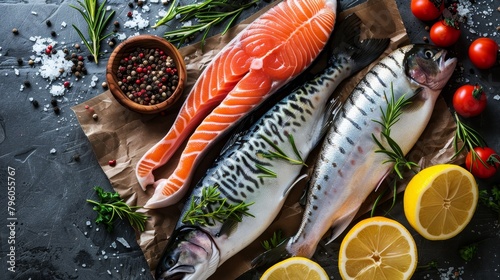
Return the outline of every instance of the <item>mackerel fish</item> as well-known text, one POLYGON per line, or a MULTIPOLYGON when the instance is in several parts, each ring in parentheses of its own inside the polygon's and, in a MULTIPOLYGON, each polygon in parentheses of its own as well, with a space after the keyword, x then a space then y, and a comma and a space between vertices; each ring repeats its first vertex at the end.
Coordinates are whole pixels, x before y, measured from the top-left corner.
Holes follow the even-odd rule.
MULTIPOLYGON (((393 92, 395 101, 402 97, 411 103, 404 107, 400 118, 391 128, 390 137, 398 144, 405 156, 414 145, 429 122, 437 98, 451 76, 457 63, 455 58, 446 58, 446 51, 430 45, 407 45, 392 52, 373 67, 353 90, 334 120, 321 146, 317 160, 308 183, 309 193, 301 224, 296 234, 276 248, 263 254, 254 260, 254 265, 261 265, 288 256, 312 257, 320 240, 331 229, 330 242, 340 235, 352 221, 368 195, 375 190, 393 168, 393 163, 384 163, 388 158, 387 154, 374 152, 380 149, 371 135, 380 135, 382 128, 380 122, 382 112, 386 112, 388 102, 393 92)), ((387 147, 387 141, 380 141, 387 147)))
MULTIPOLYGON (((277 147, 284 153, 301 162, 319 142, 326 131, 326 127, 339 107, 336 101, 329 100, 333 92, 340 82, 378 58, 388 45, 388 39, 370 39, 359 42, 360 19, 354 14, 340 23, 333 37, 333 46, 339 46, 333 53, 326 68, 312 79, 297 88, 270 109, 246 131, 237 135, 234 140, 230 140, 219 156, 194 188, 190 196, 189 201, 200 202, 204 188, 215 185, 221 196, 230 204, 249 203, 248 211, 252 216, 242 216, 240 223, 233 220, 219 221, 208 224, 196 222, 182 221, 192 203, 186 203, 176 227, 156 268, 156 279, 190 279, 203 280, 213 274, 220 265, 259 237, 277 216, 303 166, 286 160, 266 157, 262 155, 275 152, 277 147)), ((221 205, 209 205, 204 209, 209 213, 221 205)))

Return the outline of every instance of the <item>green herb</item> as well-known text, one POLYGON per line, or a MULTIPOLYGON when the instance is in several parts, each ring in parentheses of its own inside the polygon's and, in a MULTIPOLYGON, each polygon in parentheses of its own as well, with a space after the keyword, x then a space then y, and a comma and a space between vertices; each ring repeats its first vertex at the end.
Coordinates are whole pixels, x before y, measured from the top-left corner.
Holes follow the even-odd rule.
POLYGON ((418 266, 417 269, 422 270, 438 269, 438 262, 434 260, 431 261, 426 264, 427 265, 418 266))
POLYGON ((381 153, 386 154, 389 158, 382 163, 394 163, 393 169, 401 180, 403 177, 401 169, 405 167, 409 170, 419 165, 415 163, 407 160, 403 152, 397 143, 390 137, 391 127, 396 123, 403 112, 402 109, 412 102, 404 98, 404 95, 397 100, 395 100, 393 88, 391 83, 391 97, 389 100, 386 94, 387 106, 386 112, 380 107, 382 114, 381 121, 373 120, 373 121, 382 125, 383 129, 381 133, 382 138, 384 138, 388 144, 390 149, 388 149, 379 141, 373 133, 372 138, 380 149, 375 151, 377 153, 381 153))
POLYGON ((459 249, 459 253, 462 259, 466 261, 470 261, 476 255, 478 247, 476 243, 475 243, 468 245, 464 246, 459 249))
POLYGON ((206 38, 211 28, 216 25, 228 19, 229 20, 222 34, 225 34, 239 15, 246 9, 258 2, 258 0, 254 0, 241 5, 241 1, 219 0, 206 0, 200 3, 191 4, 182 6, 178 6, 178 0, 175 0, 170 7, 165 16, 156 23, 152 28, 156 28, 167 23, 176 18, 180 17, 180 21, 183 22, 195 19, 198 23, 196 24, 183 26, 178 29, 166 32, 164 36, 172 42, 177 42, 182 45, 186 40, 192 37, 199 32, 203 32, 201 43, 203 47, 206 38))
POLYGON ((182 219, 182 223, 187 223, 213 226, 217 222, 223 223, 230 220, 241 222, 243 216, 248 216, 255 217, 250 213, 248 212, 249 208, 253 203, 246 203, 242 202, 238 204, 229 204, 226 198, 222 198, 217 185, 215 186, 204 187, 202 190, 201 197, 197 198, 193 196, 190 202, 189 207, 182 219))
MULTIPOLYGON (((395 205, 396 204, 397 192, 397 184, 398 180, 394 179, 393 181, 392 192, 393 192, 392 197, 392 202, 391 206, 386 212, 386 214, 390 212, 395 205)), ((371 210, 370 215, 372 218, 375 214, 375 212, 376 208, 380 202, 380 201, 385 195, 388 190, 387 188, 385 191, 378 196, 374 202, 371 210)))
MULTIPOLYGON (((276 151, 271 151, 271 150, 266 153, 258 153, 258 155, 271 160, 276 159, 281 159, 287 161, 291 164, 296 165, 302 165, 307 166, 301 156, 296 146, 294 139, 292 135, 288 135, 288 140, 297 159, 295 159, 288 155, 280 148, 270 139, 263 135, 259 136, 270 145, 276 151)), ((259 164, 255 166, 266 174, 259 177, 265 177, 276 178, 277 174, 273 171, 259 164)))
POLYGON ((87 47, 93 56, 96 63, 98 63, 98 57, 100 54, 100 45, 102 41, 114 33, 110 33, 106 35, 102 35, 107 25, 111 19, 115 12, 111 11, 106 17, 106 0, 104 0, 99 6, 96 0, 85 0, 84 2, 78 1, 76 2, 81 6, 79 7, 70 4, 70 6, 78 11, 83 17, 87 23, 88 29, 89 40, 87 40, 79 28, 77 28, 74 24, 72 25, 87 47))
POLYGON ((484 166, 488 166, 488 164, 482 160, 474 149, 476 147, 486 147, 486 142, 478 132, 471 127, 462 122, 458 116, 458 115, 455 111, 456 126, 455 137, 454 135, 453 143, 455 151, 454 157, 458 156, 462 152, 466 149, 470 151, 472 158, 471 162, 476 162, 477 158, 484 166), (459 140, 463 141, 463 145, 459 148, 459 140))
POLYGON ((145 228, 145 223, 148 218, 145 214, 134 211, 140 208, 139 206, 130 206, 124 202, 116 192, 106 192, 100 187, 96 186, 94 189, 98 195, 99 201, 87 199, 87 202, 94 204, 93 210, 97 211, 98 215, 95 221, 98 224, 105 224, 108 231, 111 232, 113 229, 113 224, 117 218, 126 219, 130 222, 131 226, 142 232, 145 228))
POLYGON ((479 195, 479 200, 480 200, 482 204, 496 212, 496 213, 500 215, 500 190, 497 186, 493 186, 491 190, 491 194, 488 190, 480 190, 479 195))
POLYGON ((272 237, 268 240, 264 240, 261 244, 266 251, 268 251, 274 248, 275 248, 286 239, 283 235, 283 232, 280 230, 278 230, 274 232, 272 237))

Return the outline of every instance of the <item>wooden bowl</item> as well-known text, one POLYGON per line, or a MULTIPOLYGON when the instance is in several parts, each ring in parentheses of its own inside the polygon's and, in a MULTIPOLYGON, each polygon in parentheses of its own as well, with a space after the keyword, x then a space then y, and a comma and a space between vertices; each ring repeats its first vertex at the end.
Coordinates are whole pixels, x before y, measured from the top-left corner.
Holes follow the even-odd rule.
POLYGON ((163 38, 152 35, 137 35, 126 40, 117 46, 112 53, 107 64, 106 71, 106 78, 109 89, 118 102, 125 107, 133 111, 144 114, 154 114, 165 110, 172 106, 179 98, 182 95, 187 76, 185 63, 177 48, 163 38), (123 78, 118 78, 117 75, 121 60, 129 56, 129 54, 137 50, 138 46, 145 49, 156 49, 163 50, 165 54, 171 57, 177 69, 178 83, 172 94, 163 101, 155 104, 151 104, 143 105, 136 102, 129 98, 122 90, 120 86, 123 78))

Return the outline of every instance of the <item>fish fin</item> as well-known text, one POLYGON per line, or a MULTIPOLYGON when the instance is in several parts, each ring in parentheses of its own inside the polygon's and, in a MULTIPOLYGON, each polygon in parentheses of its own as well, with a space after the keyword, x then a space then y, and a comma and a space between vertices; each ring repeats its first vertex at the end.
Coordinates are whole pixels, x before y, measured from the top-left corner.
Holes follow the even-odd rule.
POLYGON ((235 220, 231 219, 227 219, 222 225, 220 230, 216 235, 217 237, 225 235, 229 236, 237 228, 239 222, 235 220))
POLYGON ((339 98, 334 98, 329 101, 327 108, 325 110, 325 116, 326 116, 320 128, 320 134, 319 139, 324 138, 322 137, 326 134, 334 120, 340 111, 342 107, 343 103, 341 102, 339 98))
POLYGON ((345 214, 336 221, 334 226, 332 228, 331 234, 329 239, 326 243, 327 245, 334 241, 339 235, 341 235, 353 220, 357 213, 360 207, 356 207, 350 212, 346 214, 345 214))
POLYGON ((285 190, 283 194, 283 197, 286 197, 291 190, 292 190, 295 185, 296 185, 302 180, 308 177, 308 175, 307 174, 303 174, 296 178, 296 180, 286 189, 285 190))
POLYGON ((269 266, 276 263, 281 260, 286 258, 290 256, 289 252, 287 250, 287 245, 291 237, 289 237, 284 240, 277 246, 261 254, 252 260, 251 263, 252 268, 260 268, 269 266))
POLYGON ((351 74, 356 73, 367 66, 381 56, 384 51, 389 46, 390 40, 389 38, 383 38, 379 39, 371 38, 360 41, 360 31, 361 19, 355 14, 351 14, 341 21, 336 29, 332 44, 334 46, 333 53, 328 63, 333 63, 339 56, 339 54, 344 54, 349 56, 354 63, 351 70, 351 74))

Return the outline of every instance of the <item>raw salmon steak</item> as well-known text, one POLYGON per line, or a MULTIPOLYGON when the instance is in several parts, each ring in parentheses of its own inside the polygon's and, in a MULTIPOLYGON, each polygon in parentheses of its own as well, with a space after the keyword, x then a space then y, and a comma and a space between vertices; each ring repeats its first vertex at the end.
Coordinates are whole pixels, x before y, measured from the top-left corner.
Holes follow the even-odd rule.
POLYGON ((136 176, 143 189, 152 184, 156 187, 154 194, 146 204, 146 208, 159 208, 174 204, 180 200, 187 191, 192 172, 210 145, 279 88, 298 75, 308 67, 322 50, 329 38, 335 24, 337 4, 335 0, 288 0, 279 3, 250 24, 222 49, 200 75, 186 99, 175 121, 165 137, 156 144, 141 158, 136 167, 136 176), (165 164, 183 143, 188 136, 189 138, 181 155, 177 166, 169 178, 155 181, 153 170, 165 164))

